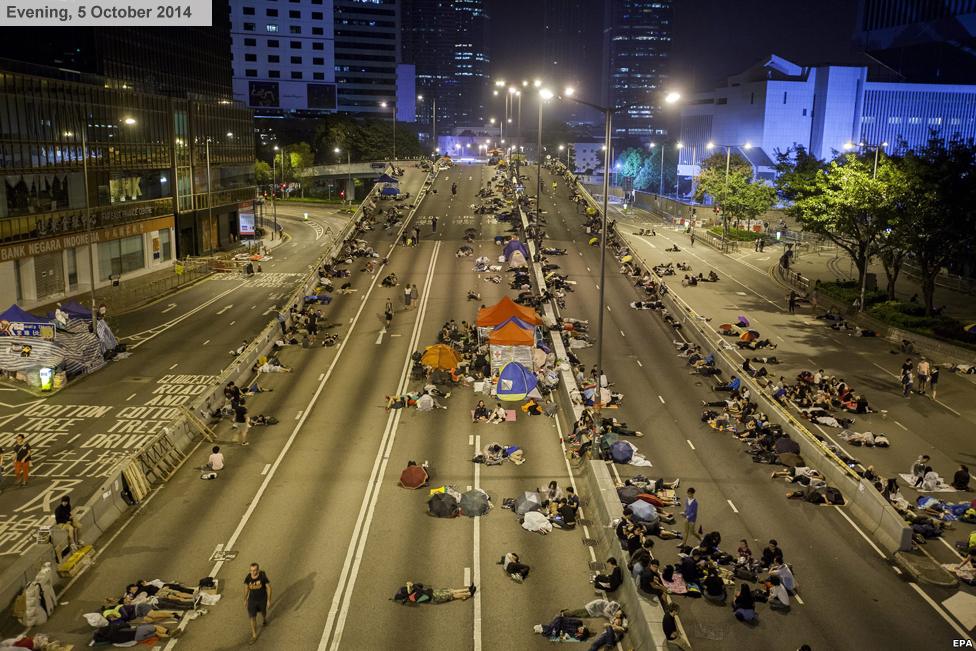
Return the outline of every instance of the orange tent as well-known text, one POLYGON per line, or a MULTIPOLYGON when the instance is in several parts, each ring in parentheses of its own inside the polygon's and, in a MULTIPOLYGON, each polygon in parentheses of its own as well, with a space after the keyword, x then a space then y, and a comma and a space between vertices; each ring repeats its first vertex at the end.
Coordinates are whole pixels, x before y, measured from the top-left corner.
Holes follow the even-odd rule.
POLYGON ((523 329, 513 322, 509 322, 492 332, 489 336, 489 343, 495 345, 531 346, 535 344, 534 332, 523 329))
POLYGON ((513 300, 506 296, 495 305, 479 309, 475 323, 479 327, 493 327, 514 316, 525 322, 536 326, 541 325, 542 321, 537 312, 532 308, 516 304, 513 300))

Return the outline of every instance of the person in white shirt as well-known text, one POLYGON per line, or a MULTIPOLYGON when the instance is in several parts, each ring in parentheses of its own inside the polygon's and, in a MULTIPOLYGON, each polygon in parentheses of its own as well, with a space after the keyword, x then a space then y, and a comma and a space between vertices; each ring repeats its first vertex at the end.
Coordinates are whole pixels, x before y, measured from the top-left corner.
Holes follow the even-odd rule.
POLYGON ((224 465, 224 457, 220 450, 220 446, 213 446, 212 453, 209 457, 207 465, 207 468, 214 471, 219 471, 223 469, 224 465))
POLYGON ((789 566, 784 563, 774 563, 774 565, 769 569, 770 577, 775 576, 779 578, 783 588, 790 594, 794 593, 796 589, 796 585, 795 578, 789 566))
POLYGON ((776 610, 790 610, 790 599, 789 594, 784 586, 778 576, 770 576, 768 586, 768 603, 770 608, 776 610))

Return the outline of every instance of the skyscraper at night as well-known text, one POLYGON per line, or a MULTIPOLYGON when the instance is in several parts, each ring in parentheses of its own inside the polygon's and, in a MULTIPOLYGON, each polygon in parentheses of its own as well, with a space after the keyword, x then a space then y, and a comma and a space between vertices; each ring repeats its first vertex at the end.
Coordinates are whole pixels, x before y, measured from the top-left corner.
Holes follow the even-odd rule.
POLYGON ((860 0, 855 39, 857 45, 885 65, 902 75, 906 81, 918 83, 976 83, 976 0, 860 0))
POLYGON ((659 116, 663 93, 668 78, 672 36, 673 9, 671 0, 608 0, 605 4, 604 39, 604 67, 605 96, 615 109, 614 136, 620 138, 648 140, 655 134, 665 132, 659 116))
POLYGON ((600 48, 600 40, 603 15, 603 9, 599 3, 582 0, 545 0, 545 22, 544 41, 545 63, 544 75, 555 83, 566 84, 587 88, 593 96, 599 87, 602 52, 600 48))
POLYGON ((488 17, 484 0, 402 0, 402 56, 404 63, 416 65, 417 92, 425 98, 424 104, 418 107, 419 120, 425 130, 430 131, 434 98, 437 103, 437 131, 461 124, 472 124, 484 117, 484 102, 488 87, 488 17))

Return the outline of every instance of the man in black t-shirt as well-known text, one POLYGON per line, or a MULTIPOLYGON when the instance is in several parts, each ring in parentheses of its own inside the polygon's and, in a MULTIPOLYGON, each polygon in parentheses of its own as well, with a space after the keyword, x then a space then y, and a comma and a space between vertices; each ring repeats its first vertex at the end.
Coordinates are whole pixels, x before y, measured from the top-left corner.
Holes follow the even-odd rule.
POLYGON ((268 624, 268 610, 270 610, 272 590, 271 583, 264 571, 262 571, 257 563, 251 563, 249 572, 244 579, 245 588, 244 599, 250 622, 252 637, 252 643, 257 640, 257 626, 256 617, 259 612, 262 616, 262 628, 268 624))

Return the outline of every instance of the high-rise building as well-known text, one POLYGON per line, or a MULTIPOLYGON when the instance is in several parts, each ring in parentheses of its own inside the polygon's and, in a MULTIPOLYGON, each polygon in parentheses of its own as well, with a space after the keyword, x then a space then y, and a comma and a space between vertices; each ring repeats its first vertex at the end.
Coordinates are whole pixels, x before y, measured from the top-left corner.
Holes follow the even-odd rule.
POLYGON ((443 133, 460 124, 478 124, 484 117, 484 105, 488 89, 489 68, 488 38, 487 33, 489 22, 484 0, 402 0, 402 61, 416 65, 416 92, 425 98, 418 111, 423 128, 429 132, 432 126, 434 99, 437 104, 437 132, 443 133))
POLYGON ((293 0, 285 5, 274 0, 231 0, 231 31, 233 42, 233 81, 235 98, 254 109, 258 116, 334 112, 337 108, 332 0, 293 0))
POLYGON ((372 0, 365 2, 354 0, 334 0, 334 24, 335 80, 338 86, 338 109, 345 112, 388 115, 391 109, 381 106, 382 102, 402 101, 397 96, 397 66, 400 61, 400 21, 398 0, 372 0))
POLYGON ((171 266, 176 257, 228 248, 238 242, 240 213, 254 211, 253 122, 251 111, 232 100, 229 30, 225 13, 215 12, 214 28, 10 29, 0 33, 0 99, 0 171, 7 182, 0 185, 0 294, 30 306, 171 266))
POLYGON ((855 41, 857 46, 890 68, 901 74, 907 81, 921 83, 976 84, 976 0, 859 0, 855 41))
POLYGON ((659 114, 669 71, 673 21, 672 0, 606 0, 604 52, 606 91, 609 103, 615 110, 613 133, 616 138, 647 140, 666 131, 659 114))
POLYGON ((545 26, 544 37, 545 67, 544 76, 554 83, 588 89, 588 94, 596 98, 600 81, 602 52, 600 42, 603 17, 603 8, 600 3, 583 0, 545 0, 544 15, 545 26))

